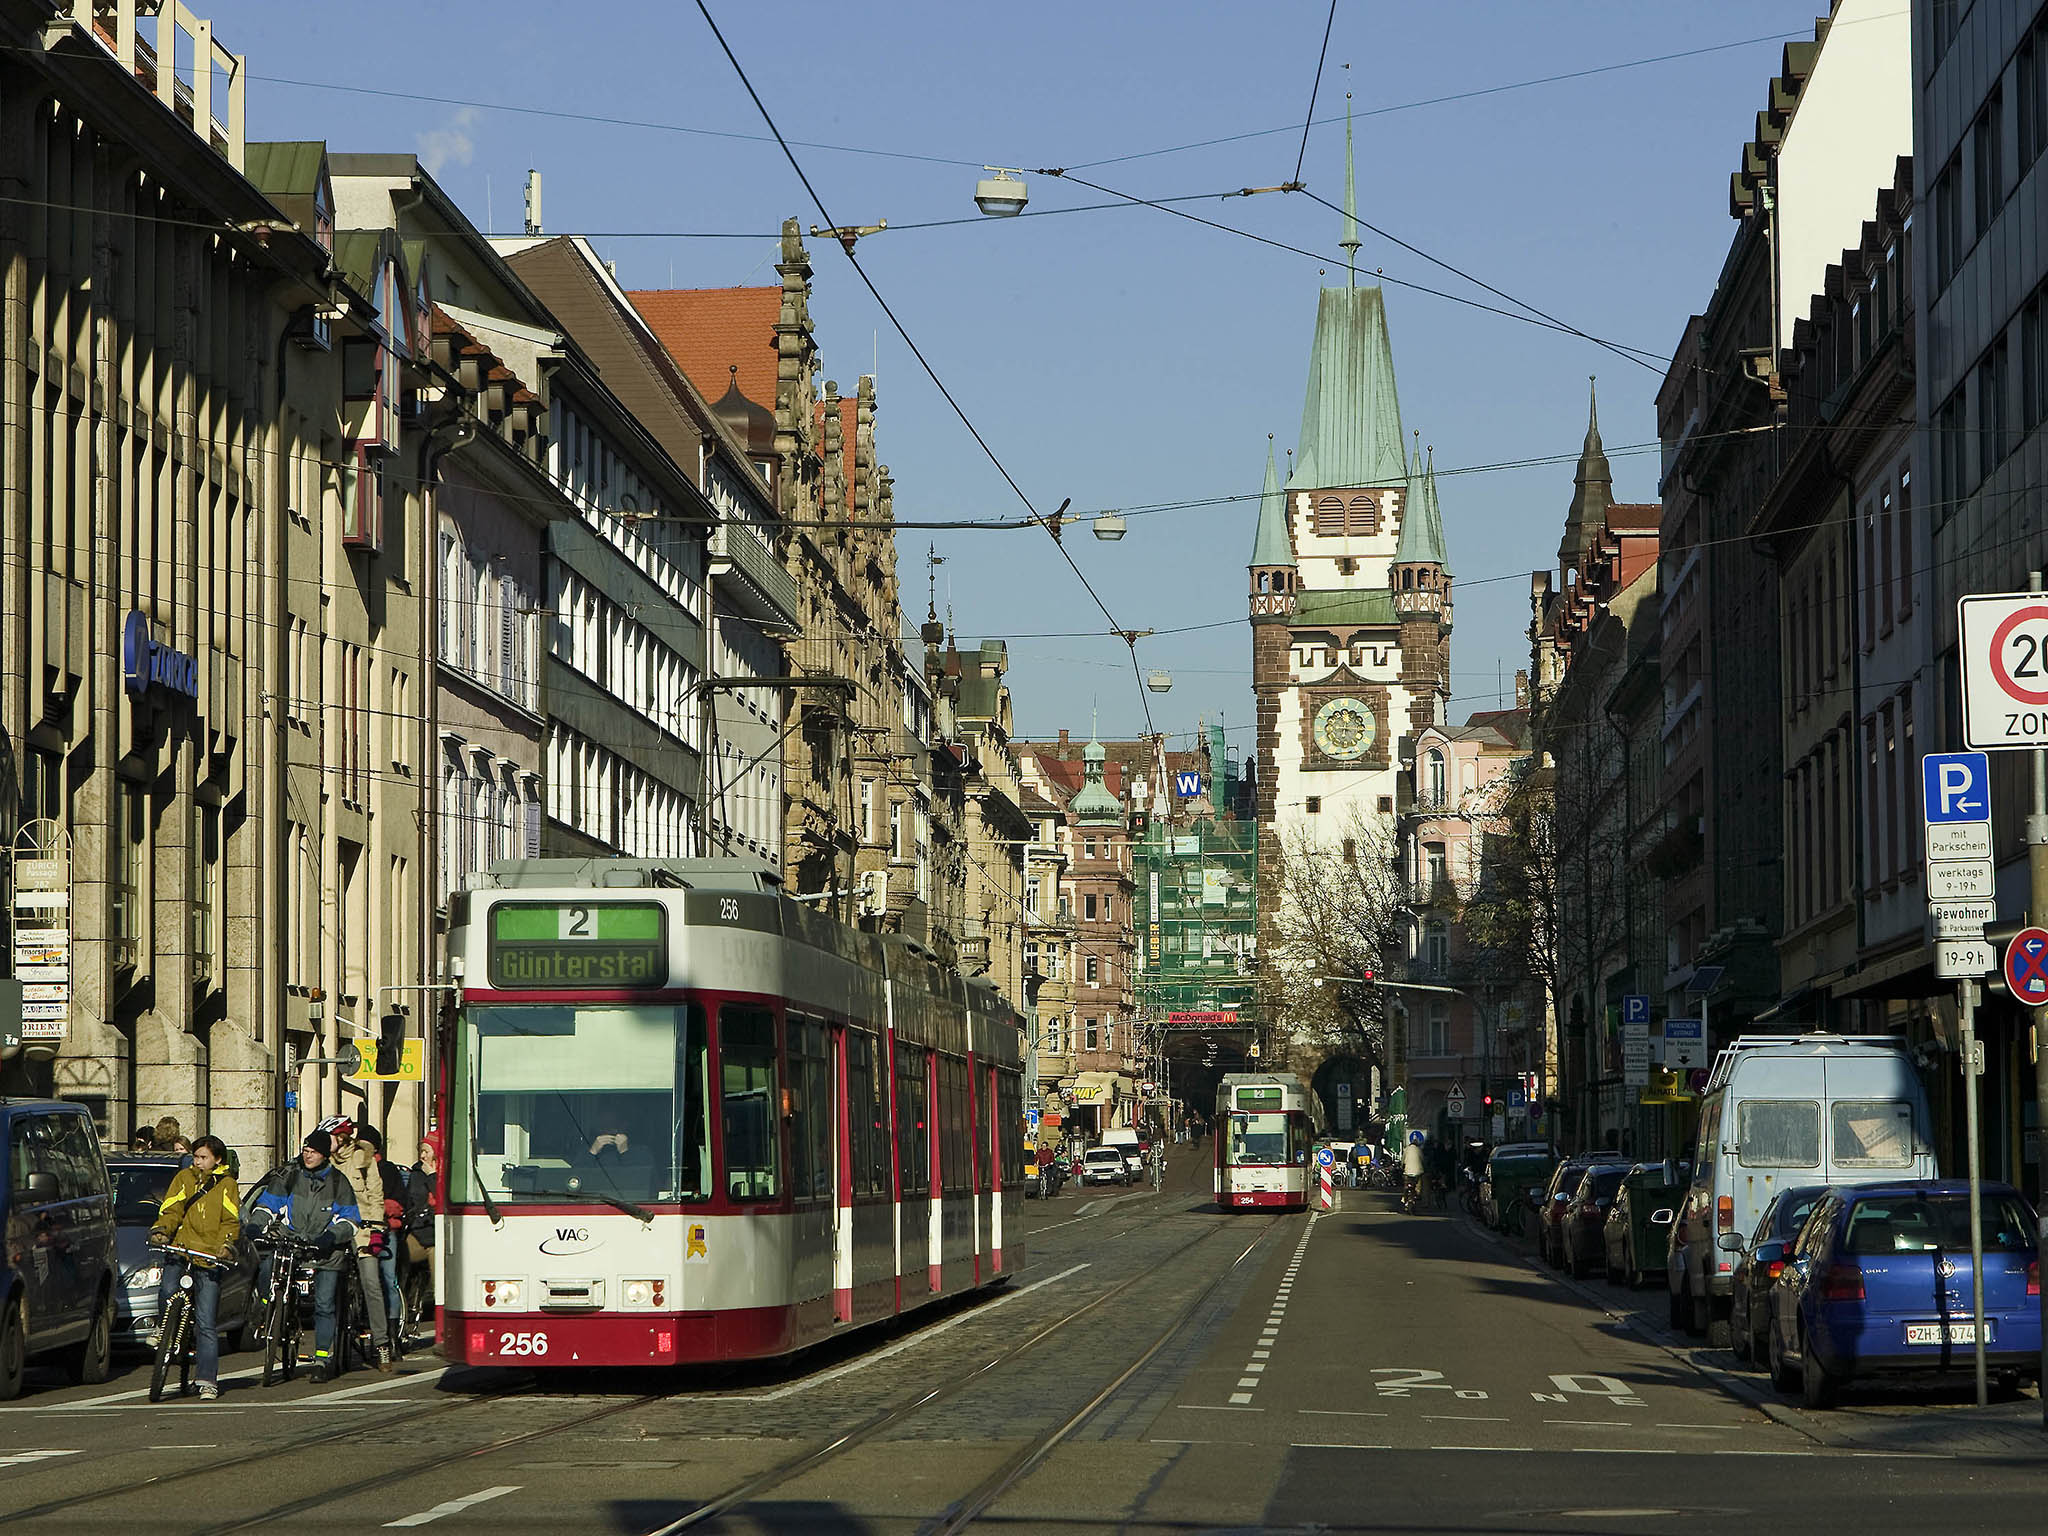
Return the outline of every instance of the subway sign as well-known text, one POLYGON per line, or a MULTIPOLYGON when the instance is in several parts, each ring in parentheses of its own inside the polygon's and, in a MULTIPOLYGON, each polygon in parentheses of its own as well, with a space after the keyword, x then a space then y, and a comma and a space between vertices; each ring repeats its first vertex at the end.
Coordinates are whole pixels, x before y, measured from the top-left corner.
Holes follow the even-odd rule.
POLYGON ((505 990, 636 989, 664 987, 668 982, 667 917, 665 906, 655 902, 576 901, 572 902, 503 902, 491 907, 487 937, 487 968, 491 987, 505 990))

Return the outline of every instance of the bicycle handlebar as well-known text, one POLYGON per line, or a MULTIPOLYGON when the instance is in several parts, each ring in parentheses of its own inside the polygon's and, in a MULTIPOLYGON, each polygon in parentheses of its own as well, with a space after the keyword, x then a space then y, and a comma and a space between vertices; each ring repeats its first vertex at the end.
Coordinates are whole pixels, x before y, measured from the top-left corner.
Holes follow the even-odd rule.
POLYGON ((230 1261, 226 1256, 208 1254, 166 1242, 153 1242, 148 1245, 152 1251, 189 1260, 208 1268, 226 1267, 230 1261))

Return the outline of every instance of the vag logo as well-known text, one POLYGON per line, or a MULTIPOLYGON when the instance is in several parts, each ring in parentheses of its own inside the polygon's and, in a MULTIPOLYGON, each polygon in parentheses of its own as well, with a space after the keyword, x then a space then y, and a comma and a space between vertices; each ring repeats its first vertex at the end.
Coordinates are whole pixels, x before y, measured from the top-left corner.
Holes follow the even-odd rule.
POLYGON ((553 1236, 537 1245, 542 1255, 561 1256, 584 1251, 597 1245, 592 1236, 590 1229, 583 1227, 566 1226, 556 1228, 553 1236))

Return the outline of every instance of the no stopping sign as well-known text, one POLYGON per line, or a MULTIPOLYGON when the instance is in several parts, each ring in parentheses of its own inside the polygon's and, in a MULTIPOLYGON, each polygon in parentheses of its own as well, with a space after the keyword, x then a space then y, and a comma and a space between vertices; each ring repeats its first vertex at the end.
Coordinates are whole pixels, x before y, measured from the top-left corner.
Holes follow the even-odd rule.
POLYGON ((1959 602, 1961 671, 1965 745, 1978 750, 2048 747, 2048 593, 2020 593, 1963 597, 1959 602))

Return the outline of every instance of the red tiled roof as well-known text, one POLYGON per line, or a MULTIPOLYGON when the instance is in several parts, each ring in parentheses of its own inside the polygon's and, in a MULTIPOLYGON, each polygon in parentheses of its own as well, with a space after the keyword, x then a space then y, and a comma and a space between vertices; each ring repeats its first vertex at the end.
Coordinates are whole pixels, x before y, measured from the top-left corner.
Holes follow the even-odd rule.
POLYGON ((736 288, 631 291, 627 295, 646 323, 708 402, 724 397, 733 378, 730 369, 737 365, 739 390, 749 399, 773 411, 777 394, 777 358, 774 328, 780 312, 781 290, 775 286, 736 288))
POLYGON ((1608 510, 1606 520, 1609 527, 1618 530, 1657 530, 1661 525, 1661 503, 1641 504, 1613 503, 1608 510))

